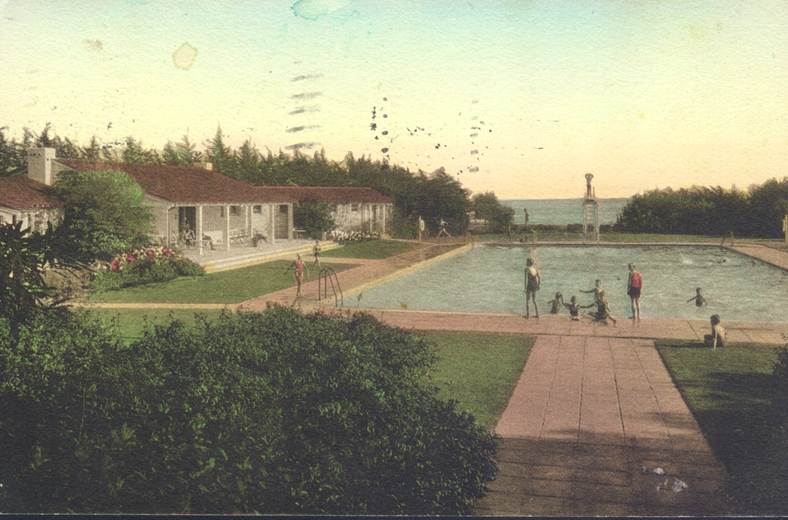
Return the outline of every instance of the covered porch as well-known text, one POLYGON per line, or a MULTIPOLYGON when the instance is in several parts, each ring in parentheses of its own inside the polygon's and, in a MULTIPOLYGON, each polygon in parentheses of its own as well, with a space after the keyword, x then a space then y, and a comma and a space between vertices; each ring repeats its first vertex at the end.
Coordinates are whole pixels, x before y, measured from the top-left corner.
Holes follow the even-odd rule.
POLYGON ((222 251, 226 252, 240 248, 255 248, 275 244, 279 241, 289 241, 293 239, 293 203, 262 203, 224 204, 205 203, 201 204, 173 204, 166 209, 166 246, 188 252, 192 252, 201 257, 211 252, 222 251))

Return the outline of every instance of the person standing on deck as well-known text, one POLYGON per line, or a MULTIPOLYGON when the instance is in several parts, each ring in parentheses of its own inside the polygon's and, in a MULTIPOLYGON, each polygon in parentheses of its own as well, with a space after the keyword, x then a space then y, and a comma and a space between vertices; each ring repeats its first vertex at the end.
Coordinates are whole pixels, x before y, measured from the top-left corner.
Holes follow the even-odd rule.
POLYGON ((539 272, 533 265, 533 260, 529 257, 526 262, 525 277, 526 309, 526 318, 530 317, 529 303, 529 299, 533 301, 535 309, 535 317, 539 318, 538 308, 535 295, 538 290, 539 290, 541 282, 539 272))
POLYGON ((287 269, 284 274, 287 274, 291 269, 296 268, 294 273, 297 286, 297 290, 296 299, 301 298, 302 296, 301 291, 301 287, 303 279, 303 274, 305 267, 304 263, 301 258, 301 254, 297 254, 297 258, 287 269))
POLYGON ((635 265, 630 263, 628 266, 629 270, 628 287, 627 292, 631 299, 632 313, 632 320, 640 320, 640 299, 642 287, 642 278, 639 272, 635 270, 635 265))

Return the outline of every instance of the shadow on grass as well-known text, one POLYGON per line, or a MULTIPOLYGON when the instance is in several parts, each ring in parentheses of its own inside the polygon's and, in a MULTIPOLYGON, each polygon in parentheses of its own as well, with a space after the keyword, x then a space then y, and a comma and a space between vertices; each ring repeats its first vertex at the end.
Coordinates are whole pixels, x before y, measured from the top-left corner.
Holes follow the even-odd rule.
POLYGON ((730 478, 729 490, 737 506, 737 514, 760 515, 788 515, 788 456, 785 450, 786 443, 776 437, 780 419, 773 402, 777 396, 772 367, 775 359, 774 350, 763 346, 737 345, 716 352, 700 347, 700 343, 676 342, 669 345, 662 343, 660 351, 675 381, 717 458, 722 462, 730 478))

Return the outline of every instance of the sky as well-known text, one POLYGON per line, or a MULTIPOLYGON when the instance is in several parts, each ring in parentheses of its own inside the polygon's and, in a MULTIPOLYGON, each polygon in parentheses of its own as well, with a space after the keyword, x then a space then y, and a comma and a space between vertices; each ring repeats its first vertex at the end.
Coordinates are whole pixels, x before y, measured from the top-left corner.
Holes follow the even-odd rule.
POLYGON ((784 0, 714 1, 650 0, 384 0, 241 1, 237 0, 0 0, 0 124, 6 134, 20 139, 25 126, 39 133, 49 123, 53 132, 86 145, 94 135, 103 143, 118 142, 131 135, 147 148, 161 148, 186 136, 200 148, 220 127, 226 143, 238 148, 248 138, 264 153, 299 149, 308 155, 324 148, 327 158, 340 161, 350 152, 429 173, 441 167, 474 193, 492 191, 500 198, 577 198, 585 194, 585 173, 591 173, 598 198, 626 197, 657 188, 705 185, 741 188, 788 175, 788 3, 784 0))

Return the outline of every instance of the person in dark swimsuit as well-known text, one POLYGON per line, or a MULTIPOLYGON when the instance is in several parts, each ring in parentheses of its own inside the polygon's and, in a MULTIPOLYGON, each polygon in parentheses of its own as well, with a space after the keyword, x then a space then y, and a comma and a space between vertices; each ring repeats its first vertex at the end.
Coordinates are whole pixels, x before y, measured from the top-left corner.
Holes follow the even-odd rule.
POLYGON ((529 300, 533 301, 535 309, 535 317, 539 318, 538 308, 535 297, 536 292, 539 290, 541 281, 538 270, 534 267, 532 258, 528 258, 526 262, 525 277, 526 309, 526 318, 530 317, 529 300))
POLYGON ((585 308, 589 308, 593 306, 593 303, 585 306, 581 306, 577 304, 576 296, 572 296, 569 304, 562 302, 564 306, 569 310, 572 321, 579 321, 580 317, 579 316, 579 310, 585 308))
POLYGON ((707 302, 701 293, 701 289, 699 286, 696 290, 696 296, 687 300, 687 304, 688 303, 694 300, 697 307, 700 307, 704 305, 707 305, 707 302))

